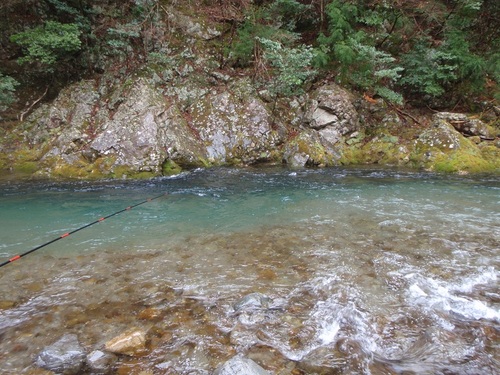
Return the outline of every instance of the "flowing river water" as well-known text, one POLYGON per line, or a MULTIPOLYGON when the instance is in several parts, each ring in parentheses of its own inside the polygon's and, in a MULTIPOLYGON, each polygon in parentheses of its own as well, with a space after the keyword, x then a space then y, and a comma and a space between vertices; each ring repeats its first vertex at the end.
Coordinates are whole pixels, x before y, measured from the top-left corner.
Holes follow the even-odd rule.
POLYGON ((187 174, 144 181, 62 182, 0 182, 0 262, 113 212, 162 193, 166 195, 98 223, 0 268, 0 365, 2 374, 39 374, 34 362, 38 352, 68 333, 76 334, 87 353, 103 347, 104 343, 134 326, 147 332, 147 350, 136 356, 119 355, 111 372, 118 374, 209 374, 235 354, 242 353, 273 374, 496 374, 500 368, 500 292, 499 288, 500 208, 500 178, 493 176, 476 177, 441 175, 394 170, 352 169, 293 170, 265 168, 197 170, 187 174))

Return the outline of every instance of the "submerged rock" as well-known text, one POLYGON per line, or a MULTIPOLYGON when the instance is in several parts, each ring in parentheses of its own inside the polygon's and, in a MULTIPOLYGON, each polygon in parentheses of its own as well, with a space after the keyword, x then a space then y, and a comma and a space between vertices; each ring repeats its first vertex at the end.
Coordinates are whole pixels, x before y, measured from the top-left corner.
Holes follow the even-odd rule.
POLYGON ((86 359, 87 366, 91 370, 92 374, 101 375, 111 373, 112 367, 117 360, 117 358, 113 354, 104 352, 100 350, 95 350, 89 354, 86 359))
POLYGON ((106 342, 105 346, 105 350, 112 353, 118 354, 122 354, 132 356, 138 355, 144 352, 146 348, 146 334, 142 329, 133 328, 106 342))
POLYGON ((263 294, 259 293, 251 293, 242 298, 236 302, 233 306, 235 312, 239 312, 264 308, 268 308, 271 299, 267 296, 263 294))
POLYGON ((84 350, 80 344, 76 335, 72 334, 67 334, 57 341, 43 350, 37 357, 35 364, 40 367, 54 372, 58 374, 70 375, 79 373, 85 361, 85 354, 84 350))
POLYGON ((250 359, 246 358, 241 355, 237 355, 225 363, 214 372, 214 375, 270 375, 270 373, 256 363, 250 359))

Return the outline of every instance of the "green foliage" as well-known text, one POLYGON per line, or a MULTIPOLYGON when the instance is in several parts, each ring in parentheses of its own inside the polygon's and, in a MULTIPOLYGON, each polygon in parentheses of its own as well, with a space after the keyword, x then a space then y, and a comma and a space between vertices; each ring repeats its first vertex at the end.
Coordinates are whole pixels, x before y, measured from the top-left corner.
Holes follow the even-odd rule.
POLYGON ((137 23, 133 22, 123 25, 119 25, 115 28, 108 28, 108 37, 106 41, 111 50, 110 49, 111 54, 121 54, 126 53, 129 48, 131 48, 131 41, 135 38, 140 38, 140 27, 137 23))
POLYGON ((264 52, 264 57, 274 70, 273 78, 271 81, 270 90, 272 94, 277 95, 290 96, 302 93, 302 86, 306 80, 314 76, 316 72, 310 68, 314 55, 312 47, 303 45, 293 48, 289 48, 284 46, 280 43, 264 38, 258 38, 259 43, 263 46, 264 52))
POLYGON ((467 90, 474 92, 478 92, 484 87, 485 67, 485 60, 471 51, 469 43, 466 37, 466 33, 456 29, 452 29, 451 31, 446 33, 445 40, 441 48, 445 53, 449 53, 453 58, 457 67, 455 71, 458 83, 466 82, 467 86, 467 90))
POLYGON ((251 7, 245 16, 245 20, 237 31, 237 37, 227 52, 230 59, 236 65, 244 67, 257 63, 260 57, 260 51, 257 39, 261 38, 275 41, 287 45, 291 45, 298 39, 298 35, 293 32, 296 23, 309 7, 301 4, 294 0, 277 0, 265 7, 251 7))
MULTIPOLYGON (((500 52, 498 52, 493 54, 486 60, 485 65, 485 69, 488 75, 491 79, 496 81, 498 84, 500 81, 500 52)), ((500 40, 499 43, 500 45, 500 40)))
POLYGON ((273 38, 278 36, 275 29, 266 25, 256 23, 251 20, 247 19, 237 31, 238 38, 232 45, 229 54, 230 59, 234 61, 236 65, 244 66, 248 66, 255 60, 256 42, 256 38, 273 38))
POLYGON ((69 54, 77 52, 81 49, 80 32, 76 24, 64 24, 54 21, 47 21, 44 25, 29 29, 11 36, 11 41, 24 48, 25 56, 18 59, 19 63, 31 63, 36 62, 40 63, 45 71, 49 72, 53 72, 57 62, 65 58, 69 54))
POLYGON ((326 14, 329 20, 329 36, 324 41, 330 43, 335 43, 344 41, 355 33, 354 27, 359 13, 359 10, 357 6, 347 1, 335 0, 327 5, 326 10, 326 14))
POLYGON ((228 52, 230 59, 237 65, 244 67, 256 62, 259 58, 259 46, 256 42, 258 38, 272 40, 287 45, 293 44, 299 37, 295 33, 297 24, 308 19, 311 6, 302 4, 295 0, 275 0, 267 6, 259 7, 252 7, 247 11, 244 23, 237 29, 237 38, 232 44, 228 52))
POLYGON ((453 55, 435 48, 432 48, 429 40, 422 39, 416 43, 411 51, 402 56, 401 63, 405 70, 404 75, 400 81, 400 83, 409 87, 412 92, 437 97, 441 96, 445 91, 447 86, 457 78, 456 73, 457 66, 454 59, 453 55))
POLYGON ((359 43, 353 42, 354 47, 357 53, 355 64, 357 68, 353 74, 353 81, 361 88, 368 91, 371 89, 381 97, 393 103, 403 105, 403 96, 390 88, 401 77, 400 73, 405 69, 395 64, 396 59, 389 54, 379 50, 372 46, 363 45, 359 43))
POLYGON ((412 92, 427 95, 434 98, 443 97, 466 97, 471 94, 481 92, 484 88, 487 64, 483 58, 470 51, 469 43, 465 38, 465 33, 452 28, 446 35, 443 43, 437 47, 433 47, 430 39, 422 39, 415 43, 412 50, 401 57, 402 64, 405 69, 405 73, 400 83, 410 88, 412 92))
POLYGON ((16 87, 20 84, 15 79, 9 76, 4 75, 0 72, 0 111, 5 111, 16 99, 14 94, 16 87))
POLYGON ((388 101, 398 104, 403 104, 403 96, 391 88, 399 79, 402 68, 396 64, 396 59, 389 53, 378 49, 375 45, 375 39, 363 31, 357 28, 358 23, 373 26, 383 24, 384 19, 382 14, 373 10, 367 11, 348 1, 334 0, 326 8, 326 12, 329 19, 329 35, 321 34, 318 38, 320 50, 315 61, 315 66, 333 69, 338 71, 338 80, 342 83, 346 83, 366 91, 372 91, 388 101))
POLYGON ((291 32, 297 31, 296 30, 298 23, 306 21, 310 18, 310 14, 311 6, 303 4, 295 0, 276 0, 267 7, 267 19, 272 20, 274 25, 291 32))
MULTIPOLYGON (((495 52, 487 54, 477 53, 478 39, 473 38, 476 28, 483 22, 478 15, 484 13, 483 7, 492 8, 487 0, 457 0, 449 4, 437 0, 431 1, 428 8, 416 8, 390 0, 364 2, 352 0, 333 0, 326 6, 326 14, 328 21, 328 32, 318 36, 315 66, 335 72, 338 81, 366 91, 370 91, 392 102, 402 104, 403 98, 399 91, 404 90, 405 94, 411 97, 423 96, 434 99, 443 99, 456 102, 484 92, 487 75, 498 84, 500 83, 494 61, 495 52)), ((489 26, 481 25, 491 35, 495 35, 489 26)), ((492 50, 489 46, 484 50, 492 50)))

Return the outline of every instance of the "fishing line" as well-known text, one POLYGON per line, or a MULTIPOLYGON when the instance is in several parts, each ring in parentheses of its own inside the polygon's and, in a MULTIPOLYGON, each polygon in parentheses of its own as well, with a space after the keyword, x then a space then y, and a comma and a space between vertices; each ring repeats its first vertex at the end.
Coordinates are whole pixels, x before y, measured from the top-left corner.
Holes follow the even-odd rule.
POLYGON ((71 231, 63 234, 58 237, 53 239, 34 248, 19 255, 17 255, 7 260, 0 264, 0 268, 15 261, 25 256, 49 245, 53 243, 69 236, 77 232, 87 228, 93 225, 101 222, 109 218, 119 214, 146 203, 167 195, 167 193, 164 193, 155 197, 147 199, 143 201, 127 207, 121 210, 115 212, 106 216, 100 218, 92 222, 71 231))

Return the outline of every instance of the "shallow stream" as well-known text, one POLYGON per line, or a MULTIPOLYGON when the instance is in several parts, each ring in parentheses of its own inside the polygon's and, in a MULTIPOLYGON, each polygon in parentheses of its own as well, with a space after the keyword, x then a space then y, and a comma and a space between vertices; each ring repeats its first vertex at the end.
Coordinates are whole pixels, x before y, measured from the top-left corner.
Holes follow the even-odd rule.
POLYGON ((287 169, 203 169, 179 176, 143 181, 67 182, 0 182, 0 263, 106 215, 165 192, 165 196, 95 224, 0 268, 0 363, 2 374, 37 374, 34 359, 41 350, 65 334, 74 332, 88 353, 133 326, 148 332, 148 350, 140 356, 120 356, 114 366, 113 374, 208 374, 238 352, 244 354, 273 374, 497 374, 500 367, 500 292, 499 288, 500 208, 500 178, 454 176, 391 170, 355 169, 292 170, 287 169), (262 303, 239 307, 252 292, 262 303))

